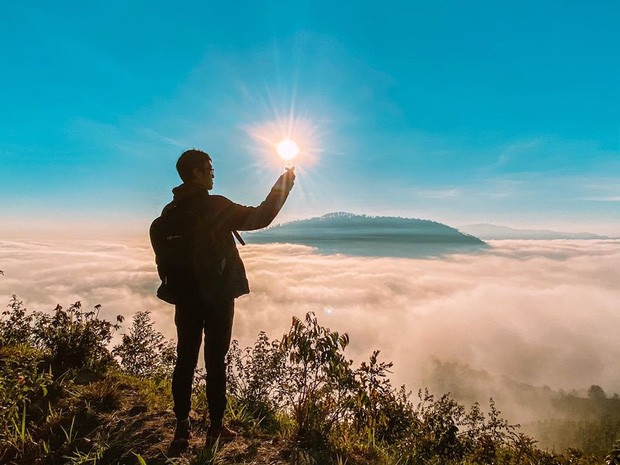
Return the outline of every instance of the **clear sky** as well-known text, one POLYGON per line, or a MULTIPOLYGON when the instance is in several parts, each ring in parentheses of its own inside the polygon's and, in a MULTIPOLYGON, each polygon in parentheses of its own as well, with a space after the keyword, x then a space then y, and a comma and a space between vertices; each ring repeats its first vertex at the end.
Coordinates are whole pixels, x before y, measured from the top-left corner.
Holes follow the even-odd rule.
POLYGON ((151 0, 91 2, 8 2, 0 15, 0 142, 1 224, 24 230, 56 222, 68 227, 144 228, 170 198, 170 189, 179 183, 173 164, 184 149, 198 147, 213 155, 216 177, 214 191, 246 205, 260 202, 283 166, 271 144, 289 135, 299 143, 298 183, 280 219, 302 218, 334 211, 425 217, 455 225, 483 222, 513 226, 546 227, 620 234, 620 3, 613 1, 514 1, 336 2, 332 1, 168 2, 151 0))

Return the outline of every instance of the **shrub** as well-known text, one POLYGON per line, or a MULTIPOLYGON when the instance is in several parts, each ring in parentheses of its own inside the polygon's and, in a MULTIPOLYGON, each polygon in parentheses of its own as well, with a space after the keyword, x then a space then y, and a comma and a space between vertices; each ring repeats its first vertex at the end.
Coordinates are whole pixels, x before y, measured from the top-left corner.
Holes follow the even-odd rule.
POLYGON ((296 435, 302 442, 311 441, 326 442, 328 436, 334 426, 345 419, 352 397, 352 388, 355 382, 350 360, 346 360, 342 352, 349 342, 348 334, 341 335, 319 325, 316 316, 312 313, 307 313, 304 322, 294 316, 290 332, 282 337, 281 348, 287 362, 280 385, 279 394, 290 406, 297 427, 296 435))
POLYGON ((556 457, 538 450, 534 447, 535 441, 522 433, 517 433, 518 425, 510 425, 502 418, 491 398, 488 412, 485 416, 478 404, 474 404, 469 412, 446 393, 437 399, 426 390, 418 393, 419 402, 414 409, 415 421, 408 432, 395 445, 393 451, 400 464, 437 463, 469 463, 484 464, 503 463, 510 464, 541 463, 558 464, 563 463, 556 457))
MULTIPOLYGON (((292 416, 295 425, 293 437, 297 445, 312 453, 317 462, 332 461, 345 456, 364 463, 394 463, 407 464, 430 463, 535 463, 564 464, 564 458, 535 449, 533 439, 517 431, 518 425, 512 425, 503 420, 492 398, 486 415, 476 403, 468 411, 446 394, 437 399, 427 391, 419 391, 419 402, 414 406, 404 386, 396 390, 387 378, 393 364, 379 361, 377 350, 355 370, 343 354, 349 338, 320 326, 314 314, 308 312, 304 321, 294 318, 290 331, 279 341, 271 341, 261 332, 253 348, 240 349, 234 340, 229 357, 229 388, 238 417, 245 415, 245 408, 251 405, 259 412, 258 406, 275 415, 287 412, 292 416)), ((581 459, 577 462, 573 453, 570 463, 587 463, 581 459)))
POLYGON ((176 355, 175 344, 171 341, 167 341, 161 333, 154 330, 149 311, 139 311, 133 316, 132 323, 128 334, 124 334, 121 343, 113 348, 112 354, 120 359, 121 368, 130 374, 142 377, 164 378, 169 376, 176 361, 176 355))
POLYGON ((277 411, 284 407, 283 398, 280 388, 286 366, 286 362, 280 341, 270 341, 265 332, 260 332, 256 342, 253 348, 248 347, 243 350, 240 349, 236 340, 232 341, 230 349, 227 355, 227 384, 229 393, 233 396, 241 409, 248 413, 254 420, 258 420, 264 427, 271 429, 275 427, 277 411))
POLYGON ((7 306, 9 309, 2 312, 2 319, 0 319, 0 345, 4 346, 6 345, 27 344, 31 342, 32 334, 32 326, 33 315, 28 313, 27 309, 23 305, 23 301, 18 300, 15 294, 13 295, 7 306))
POLYGON ((411 426, 415 422, 412 406, 409 400, 409 395, 403 385, 399 390, 393 388, 387 376, 393 363, 378 362, 379 351, 374 351, 367 362, 362 362, 359 368, 354 373, 356 381, 354 400, 352 407, 353 424, 358 431, 369 430, 374 438, 391 443, 397 441, 411 426))
POLYGON ((41 348, 49 352, 50 360, 55 373, 63 373, 69 370, 87 368, 97 371, 105 369, 113 360, 107 347, 110 342, 113 331, 118 330, 123 319, 118 315, 115 324, 103 319, 99 319, 98 315, 101 305, 96 305, 93 311, 83 312, 81 302, 77 301, 66 310, 58 304, 52 316, 38 311, 34 315, 34 326, 32 332, 35 343, 41 348))

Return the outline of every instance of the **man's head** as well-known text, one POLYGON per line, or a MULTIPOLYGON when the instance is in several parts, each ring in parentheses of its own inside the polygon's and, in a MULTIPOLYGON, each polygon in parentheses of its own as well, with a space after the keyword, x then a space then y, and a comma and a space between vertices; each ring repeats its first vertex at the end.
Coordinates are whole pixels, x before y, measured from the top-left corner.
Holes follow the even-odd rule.
POLYGON ((184 183, 193 183, 198 184, 209 190, 213 188, 213 182, 214 174, 211 157, 205 152, 195 149, 191 149, 184 152, 177 161, 176 168, 181 178, 184 183))

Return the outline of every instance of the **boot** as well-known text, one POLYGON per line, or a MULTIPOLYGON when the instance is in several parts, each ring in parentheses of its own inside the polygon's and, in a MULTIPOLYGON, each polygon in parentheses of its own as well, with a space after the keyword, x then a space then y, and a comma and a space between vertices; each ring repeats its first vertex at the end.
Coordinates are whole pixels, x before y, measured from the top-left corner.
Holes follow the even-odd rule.
POLYGON ((205 443, 207 447, 211 447, 218 440, 220 444, 225 442, 229 442, 235 439, 238 433, 234 431, 223 425, 218 427, 213 425, 208 428, 206 436, 206 441, 205 443))
POLYGON ((168 450, 172 453, 179 453, 185 451, 189 446, 189 440, 191 436, 191 424, 189 418, 183 420, 177 420, 176 426, 173 439, 168 450))

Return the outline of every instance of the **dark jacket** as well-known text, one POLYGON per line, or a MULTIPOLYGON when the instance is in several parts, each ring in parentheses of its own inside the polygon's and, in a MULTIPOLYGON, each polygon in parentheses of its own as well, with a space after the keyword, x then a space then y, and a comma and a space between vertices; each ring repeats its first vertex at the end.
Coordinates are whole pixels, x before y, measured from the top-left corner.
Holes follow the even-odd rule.
POLYGON ((261 229, 269 225, 281 209, 292 187, 290 179, 285 172, 277 181, 264 201, 257 207, 250 207, 237 204, 220 195, 210 195, 206 188, 190 183, 185 183, 173 189, 173 201, 164 208, 163 213, 174 205, 186 208, 195 213, 199 219, 194 235, 195 241, 193 248, 193 279, 189 280, 183 292, 189 300, 199 296, 207 299, 220 298, 235 298, 250 292, 244 265, 239 255, 234 238, 234 231, 245 231, 261 229))

